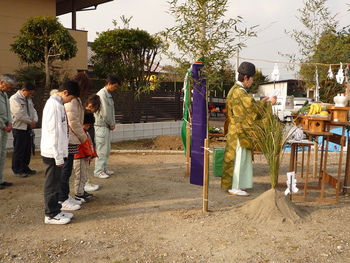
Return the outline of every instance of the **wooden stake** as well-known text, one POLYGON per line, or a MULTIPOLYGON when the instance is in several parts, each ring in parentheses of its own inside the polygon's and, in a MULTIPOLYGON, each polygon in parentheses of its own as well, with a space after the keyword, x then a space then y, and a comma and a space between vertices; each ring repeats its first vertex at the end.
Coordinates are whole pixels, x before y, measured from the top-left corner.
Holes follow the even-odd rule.
POLYGON ((349 186, 350 188, 350 137, 348 137, 347 147, 346 160, 345 172, 344 181, 343 193, 346 194, 348 194, 350 191, 349 186))
POLYGON ((209 179, 208 172, 209 156, 208 149, 209 145, 208 138, 204 140, 204 160, 203 179, 203 212, 208 212, 208 193, 209 179))
POLYGON ((313 176, 311 177, 315 178, 318 178, 317 172, 318 160, 318 143, 315 138, 314 145, 314 154, 313 169, 313 176))

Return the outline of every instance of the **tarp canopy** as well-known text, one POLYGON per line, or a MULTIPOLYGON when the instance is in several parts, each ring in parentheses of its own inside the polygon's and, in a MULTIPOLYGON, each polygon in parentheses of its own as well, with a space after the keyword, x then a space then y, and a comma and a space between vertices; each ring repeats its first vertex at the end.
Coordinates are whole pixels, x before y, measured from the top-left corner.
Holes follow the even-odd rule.
MULTIPOLYGON (((333 142, 329 142, 328 147, 328 151, 333 152, 339 152, 341 148, 340 148, 341 146, 337 144, 331 143, 333 142)), ((335 128, 331 129, 331 131, 332 133, 342 135, 342 129, 340 126, 339 128, 335 128)), ((318 142, 320 146, 322 143, 323 136, 319 136, 318 138, 318 142)), ((349 135, 347 131, 346 129, 344 135, 346 138, 347 141, 348 139, 349 135)))

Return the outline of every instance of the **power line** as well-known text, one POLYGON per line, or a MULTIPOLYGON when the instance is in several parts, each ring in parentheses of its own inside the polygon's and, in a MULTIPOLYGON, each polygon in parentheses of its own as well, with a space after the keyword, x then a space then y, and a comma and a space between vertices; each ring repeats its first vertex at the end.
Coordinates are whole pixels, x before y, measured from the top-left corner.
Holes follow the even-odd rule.
MULTIPOLYGON (((274 63, 289 65, 301 66, 302 65, 308 65, 313 66, 311 65, 318 66, 337 66, 341 63, 345 65, 350 64, 350 62, 341 62, 334 64, 327 63, 311 62, 301 62, 297 63, 293 62, 283 62, 277 61, 279 62, 269 60, 252 58, 240 57, 238 57, 239 59, 251 61, 257 61, 269 63, 274 63)), ((233 58, 237 58, 237 56, 233 56, 233 58)))

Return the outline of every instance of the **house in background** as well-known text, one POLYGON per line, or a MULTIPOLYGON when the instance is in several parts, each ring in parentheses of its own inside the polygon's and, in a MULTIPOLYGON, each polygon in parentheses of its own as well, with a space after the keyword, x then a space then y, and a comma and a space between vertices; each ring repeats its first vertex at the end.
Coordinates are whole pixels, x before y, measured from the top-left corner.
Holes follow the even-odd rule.
POLYGON ((31 17, 38 16, 45 16, 49 15, 54 16, 58 16, 69 13, 72 13, 72 28, 68 30, 77 42, 78 52, 76 57, 67 62, 67 66, 72 75, 79 71, 88 69, 87 48, 87 31, 81 30, 76 30, 76 12, 92 7, 96 9, 99 4, 103 4, 114 0, 14 0, 1 0, 0 17, 0 74, 10 73, 14 73, 15 70, 21 67, 21 63, 16 54, 10 51, 10 46, 14 41, 14 36, 18 35, 20 30, 25 22, 31 17))
POLYGON ((269 96, 274 89, 278 90, 281 92, 277 95, 280 96, 286 97, 287 96, 302 97, 306 97, 307 95, 305 91, 304 90, 304 82, 299 80, 291 79, 287 79, 289 80, 282 80, 273 82, 273 81, 269 82, 259 83, 258 90, 258 94, 265 96, 269 96))
POLYGON ((292 115, 292 110, 298 109, 308 100, 310 104, 313 100, 313 95, 312 91, 304 91, 304 82, 299 80, 291 79, 286 80, 282 80, 280 81, 259 83, 258 90, 257 94, 254 94, 255 99, 259 99, 266 96, 270 96, 275 92, 273 91, 278 91, 276 104, 272 107, 276 110, 275 111, 281 120, 285 120, 292 115))

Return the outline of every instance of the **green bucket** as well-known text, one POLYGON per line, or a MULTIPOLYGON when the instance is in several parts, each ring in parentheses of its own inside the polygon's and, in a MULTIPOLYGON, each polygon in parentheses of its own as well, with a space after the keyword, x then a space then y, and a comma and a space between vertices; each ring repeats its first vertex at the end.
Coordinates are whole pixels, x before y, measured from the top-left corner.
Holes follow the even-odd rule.
POLYGON ((222 173, 223 164, 224 160, 225 147, 223 146, 221 147, 214 147, 213 156, 213 168, 214 176, 219 177, 221 177, 222 173))

